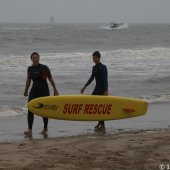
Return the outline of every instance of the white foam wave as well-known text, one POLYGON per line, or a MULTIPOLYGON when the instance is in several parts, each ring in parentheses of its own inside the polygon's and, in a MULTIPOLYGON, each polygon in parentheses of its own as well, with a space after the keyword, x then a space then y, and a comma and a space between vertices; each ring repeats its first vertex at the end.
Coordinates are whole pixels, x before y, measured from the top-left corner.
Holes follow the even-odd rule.
MULTIPOLYGON (((145 49, 137 49, 133 50, 127 49, 122 49, 110 51, 103 51, 101 52, 102 56, 102 62, 106 63, 108 65, 112 65, 112 63, 118 67, 122 66, 121 69, 124 67, 130 68, 131 67, 146 68, 146 70, 150 69, 150 71, 157 71, 159 66, 163 67, 160 69, 167 69, 169 66, 170 52, 170 48, 161 48, 157 47, 159 48, 145 49)), ((62 66, 66 68, 69 67, 69 69, 72 65, 78 67, 81 65, 83 67, 82 63, 86 63, 86 66, 90 64, 91 64, 91 56, 92 54, 88 52, 86 53, 74 52, 76 53, 40 53, 41 58, 40 62, 44 64, 47 64, 52 69, 57 67, 59 70, 62 66)), ((20 73, 25 72, 28 66, 32 64, 29 55, 18 56, 12 55, 8 56, 0 55, 0 70, 6 73, 11 72, 11 69, 13 72, 20 73)))
POLYGON ((26 114, 27 110, 26 107, 14 107, 4 106, 0 106, 0 117, 6 117, 17 116, 26 114))
POLYGON ((113 54, 117 55, 116 54, 120 56, 121 57, 130 57, 130 55, 132 59, 135 57, 144 57, 149 59, 150 58, 165 57, 169 57, 170 49, 170 48, 156 47, 152 48, 138 49, 121 49, 110 51, 103 51, 103 54, 108 54, 113 55, 113 54))
POLYGON ((165 94, 161 95, 156 95, 148 96, 138 97, 140 98, 147 101, 149 103, 159 103, 170 102, 170 94, 165 94))
MULTIPOLYGON (((154 47, 156 48, 144 49, 121 49, 110 51, 101 51, 102 56, 105 56, 101 58, 103 59, 101 60, 106 59, 108 58, 109 59, 117 58, 121 59, 124 58, 128 58, 132 60, 133 60, 136 58, 144 58, 150 60, 148 59, 165 58, 169 58, 170 56, 170 48, 154 47)), ((69 62, 69 59, 83 59, 87 60, 87 57, 91 57, 92 55, 92 53, 86 52, 88 53, 73 52, 71 53, 44 53, 39 55, 41 55, 41 59, 45 60, 54 59, 59 59, 63 60, 67 59, 69 62)))

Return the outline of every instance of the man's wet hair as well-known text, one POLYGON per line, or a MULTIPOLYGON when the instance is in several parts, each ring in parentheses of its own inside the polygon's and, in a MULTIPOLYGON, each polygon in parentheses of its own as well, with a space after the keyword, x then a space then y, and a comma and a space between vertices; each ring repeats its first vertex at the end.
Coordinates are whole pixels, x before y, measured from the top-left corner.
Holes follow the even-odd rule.
POLYGON ((92 55, 93 56, 97 56, 95 57, 101 58, 101 55, 99 51, 95 51, 92 55))
POLYGON ((36 52, 33 52, 30 57, 32 59, 33 54, 34 55, 38 55, 38 56, 40 55, 36 52))

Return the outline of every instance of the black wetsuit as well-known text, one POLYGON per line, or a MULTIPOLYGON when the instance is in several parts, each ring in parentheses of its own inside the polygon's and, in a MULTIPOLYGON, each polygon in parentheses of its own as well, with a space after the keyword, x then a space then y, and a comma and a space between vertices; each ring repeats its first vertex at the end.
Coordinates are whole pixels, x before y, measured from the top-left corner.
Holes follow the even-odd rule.
MULTIPOLYGON (((27 72, 29 80, 30 79, 32 79, 33 83, 31 90, 29 94, 29 96, 28 101, 29 101, 36 98, 45 96, 49 96, 50 95, 49 88, 47 82, 47 77, 52 77, 49 68, 45 65, 40 64, 37 66, 29 66, 27 72)), ((32 127, 34 119, 34 114, 28 110, 28 125, 29 129, 32 129, 32 127)), ((43 118, 44 124, 44 128, 47 128, 48 124, 48 118, 43 118)))
MULTIPOLYGON (((108 75, 107 68, 104 64, 100 63, 96 64, 94 67, 93 65, 92 72, 91 76, 85 85, 86 88, 94 79, 94 77, 96 81, 96 85, 94 91, 93 90, 92 95, 104 95, 104 93, 107 89, 108 91, 108 77, 107 79, 108 75)), ((104 121, 100 121, 98 122, 102 125, 104 125, 104 121)))

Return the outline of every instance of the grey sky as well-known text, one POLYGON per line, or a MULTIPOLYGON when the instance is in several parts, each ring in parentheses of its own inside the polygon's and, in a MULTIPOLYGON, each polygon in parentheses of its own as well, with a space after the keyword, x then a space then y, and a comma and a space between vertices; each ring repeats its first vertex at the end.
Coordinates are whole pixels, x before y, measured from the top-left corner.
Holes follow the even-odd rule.
POLYGON ((56 22, 111 22, 111 21, 132 23, 137 22, 163 22, 170 23, 170 0, 0 0, 0 22, 49 22, 50 16, 54 16, 56 22))

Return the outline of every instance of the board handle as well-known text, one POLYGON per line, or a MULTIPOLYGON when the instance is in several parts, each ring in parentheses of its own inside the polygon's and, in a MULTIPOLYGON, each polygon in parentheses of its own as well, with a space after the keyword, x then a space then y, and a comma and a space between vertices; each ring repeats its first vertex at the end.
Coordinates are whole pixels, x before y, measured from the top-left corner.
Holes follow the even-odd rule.
POLYGON ((135 109, 131 108, 123 108, 122 110, 128 113, 132 113, 135 112, 135 109))

